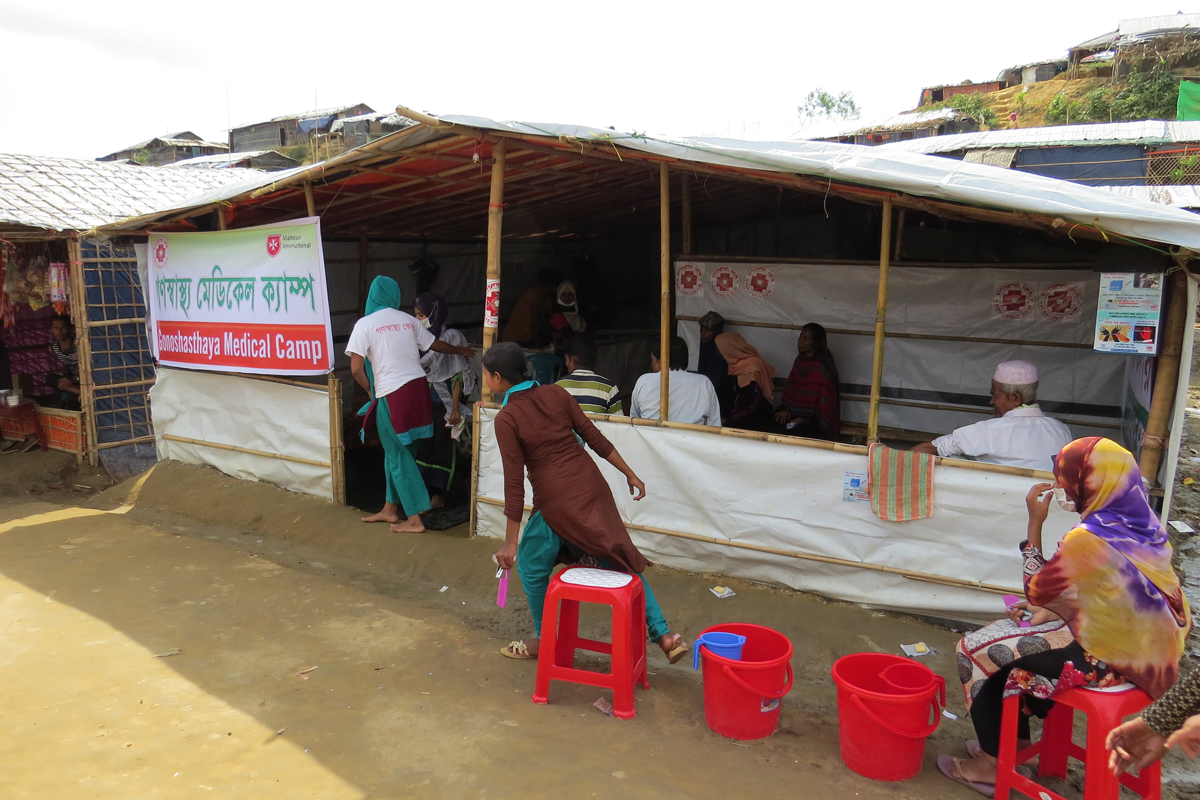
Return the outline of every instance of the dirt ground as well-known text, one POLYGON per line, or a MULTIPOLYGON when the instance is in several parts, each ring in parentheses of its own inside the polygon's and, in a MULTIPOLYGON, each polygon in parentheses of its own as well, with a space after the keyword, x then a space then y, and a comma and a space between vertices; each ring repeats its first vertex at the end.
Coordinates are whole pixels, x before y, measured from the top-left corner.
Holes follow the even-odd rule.
MULTIPOLYGON (((933 763, 938 752, 964 754, 962 741, 973 736, 968 719, 945 720, 929 742, 921 775, 908 782, 880 784, 852 773, 840 762, 832 661, 853 651, 899 652, 899 644, 924 640, 935 652, 924 661, 948 680, 950 712, 964 714, 953 656, 957 633, 927 622, 721 578, 653 568, 648 575, 674 629, 690 637, 721 621, 755 622, 781 630, 794 644, 795 687, 784 701, 779 732, 765 740, 738 744, 714 734, 704 722, 702 683, 687 662, 672 666, 651 646, 651 690, 637 694, 635 721, 608 718, 592 706, 601 689, 554 683, 549 707, 530 703, 535 664, 503 659, 497 649, 530 631, 528 608, 515 578, 506 610, 495 606, 494 541, 468 538, 465 526, 440 533, 398 535, 358 522, 358 511, 179 463, 160 463, 137 489, 133 481, 105 489, 107 478, 61 454, 33 452, 0 459, 0 658, 5 677, 0 716, 9 735, 0 742, 6 797, 200 797, 223 793, 267 797, 742 797, 750 791, 764 797, 965 798, 977 795, 942 778, 933 763), (732 584, 738 596, 719 601, 707 589, 718 582, 732 584)), ((1050 787, 1078 799, 1076 784, 1050 787)), ((599 620, 585 616, 585 626, 603 636, 599 620)))

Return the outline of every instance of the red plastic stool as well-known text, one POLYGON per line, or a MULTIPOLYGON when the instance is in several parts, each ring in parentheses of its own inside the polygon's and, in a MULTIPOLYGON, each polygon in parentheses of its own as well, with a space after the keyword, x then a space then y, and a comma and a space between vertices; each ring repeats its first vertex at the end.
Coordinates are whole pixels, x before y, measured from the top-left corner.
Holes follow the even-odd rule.
POLYGON ((1017 732, 1020 695, 1009 697, 1004 703, 996 791, 996 798, 1008 798, 1010 788, 1037 800, 1066 800, 1062 796, 1019 774, 1015 768, 1040 754, 1038 777, 1066 778, 1068 756, 1085 763, 1084 800, 1118 800, 1122 784, 1136 792, 1145 800, 1161 800, 1161 765, 1157 763, 1142 770, 1139 776, 1126 774, 1117 779, 1109 769, 1105 741, 1108 733, 1122 722, 1123 718, 1138 713, 1152 701, 1147 694, 1130 683, 1104 689, 1077 688, 1053 697, 1055 704, 1044 721, 1041 740, 1017 753, 1017 732), (1071 740, 1076 708, 1086 715, 1086 747, 1080 747, 1071 740))
POLYGON ((548 704, 550 680, 560 680, 612 689, 614 697, 615 716, 628 720, 636 715, 633 698, 635 681, 648 690, 646 644, 645 597, 642 581, 638 576, 616 571, 587 568, 568 568, 552 578, 546 595, 535 689, 532 699, 537 704, 548 704), (612 644, 581 638, 578 634, 579 602, 606 604, 612 607, 612 644), (576 648, 611 655, 611 672, 607 674, 575 669, 573 665, 576 648))

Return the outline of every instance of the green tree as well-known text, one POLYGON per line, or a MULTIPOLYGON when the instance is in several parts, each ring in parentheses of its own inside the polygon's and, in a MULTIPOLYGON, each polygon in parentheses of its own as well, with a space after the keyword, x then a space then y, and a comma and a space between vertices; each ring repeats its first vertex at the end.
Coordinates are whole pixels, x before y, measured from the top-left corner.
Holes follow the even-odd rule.
POLYGON ((835 95, 820 88, 816 88, 807 95, 802 105, 798 107, 798 111, 801 116, 813 119, 820 117, 842 119, 857 119, 860 115, 860 111, 850 92, 846 91, 835 95))

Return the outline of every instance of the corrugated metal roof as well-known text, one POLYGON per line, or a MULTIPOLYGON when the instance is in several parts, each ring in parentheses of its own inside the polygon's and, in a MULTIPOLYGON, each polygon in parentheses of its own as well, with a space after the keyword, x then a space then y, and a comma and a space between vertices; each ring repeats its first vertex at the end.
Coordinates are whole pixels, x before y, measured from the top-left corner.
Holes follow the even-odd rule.
POLYGON ((0 154, 0 225, 25 226, 50 230, 86 230, 177 205, 186 200, 216 192, 223 187, 262 175, 260 171, 241 169, 215 170, 166 170, 157 168, 61 158, 0 154))
POLYGON ((416 126, 389 134, 371 143, 324 162, 254 178, 203 197, 168 206, 119 227, 130 229, 150 224, 161 216, 223 200, 246 198, 268 186, 286 186, 304 176, 322 177, 335 168, 349 167, 359 159, 376 159, 382 154, 453 135, 491 131, 554 142, 606 143, 657 158, 822 178, 974 206, 1038 214, 1102 228, 1121 235, 1200 250, 1200 217, 1182 210, 1123 197, 1103 190, 1032 174, 907 153, 884 146, 873 147, 814 141, 751 142, 732 139, 652 137, 584 126, 547 123, 498 122, 482 117, 447 115, 439 118, 442 127, 416 126))
POLYGON ((256 151, 242 151, 231 153, 229 152, 190 158, 167 164, 160 165, 161 168, 184 169, 217 169, 232 168, 232 165, 247 159, 258 157, 267 153, 276 152, 271 150, 258 150, 256 151))
POLYGON ((1178 121, 1146 120, 1144 121, 1024 128, 955 134, 896 142, 880 145, 879 149, 925 154, 936 154, 988 148, 1037 147, 1068 145, 1139 143, 1148 145, 1187 142, 1200 142, 1200 121, 1178 121))
POLYGON ((383 124, 399 127, 408 127, 418 123, 394 112, 371 112, 349 117, 345 117, 334 121, 330 127, 330 133, 335 133, 343 129, 345 124, 369 121, 379 121, 383 124))
POLYGON ((310 119, 336 115, 350 109, 367 105, 363 103, 355 103, 341 106, 310 110, 300 113, 282 115, 265 120, 260 120, 235 126, 230 130, 240 130, 258 125, 282 121, 310 119))

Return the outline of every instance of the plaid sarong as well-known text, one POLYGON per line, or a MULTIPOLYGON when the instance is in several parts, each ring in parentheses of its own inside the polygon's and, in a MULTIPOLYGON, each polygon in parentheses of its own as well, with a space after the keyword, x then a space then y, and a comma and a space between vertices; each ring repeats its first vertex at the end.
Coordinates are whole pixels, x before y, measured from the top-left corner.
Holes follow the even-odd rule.
POLYGON ((901 522, 930 517, 933 512, 933 479, 934 455, 892 449, 878 443, 869 445, 868 488, 873 514, 886 521, 901 522))

